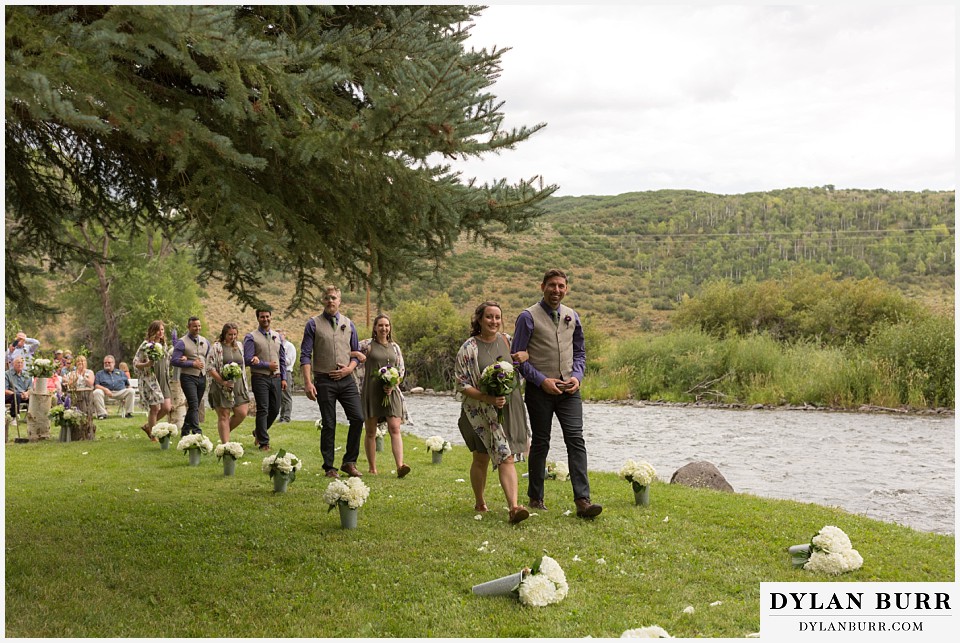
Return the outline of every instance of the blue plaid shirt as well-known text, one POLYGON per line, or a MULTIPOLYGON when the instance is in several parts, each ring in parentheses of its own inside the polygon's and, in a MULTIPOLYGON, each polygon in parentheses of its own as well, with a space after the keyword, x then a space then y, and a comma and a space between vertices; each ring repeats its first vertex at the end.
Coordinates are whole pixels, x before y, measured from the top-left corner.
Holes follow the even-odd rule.
POLYGON ((110 372, 103 370, 97 372, 95 378, 95 385, 103 386, 111 391, 119 391, 129 387, 129 380, 126 374, 117 368, 110 372))

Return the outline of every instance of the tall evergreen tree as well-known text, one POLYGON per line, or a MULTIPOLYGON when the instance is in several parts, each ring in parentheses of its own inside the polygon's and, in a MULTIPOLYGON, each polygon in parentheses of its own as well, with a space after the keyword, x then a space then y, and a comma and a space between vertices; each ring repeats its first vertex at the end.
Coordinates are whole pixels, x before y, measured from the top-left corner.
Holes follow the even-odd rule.
POLYGON ((195 248, 204 277, 218 276, 243 304, 255 305, 265 270, 277 270, 297 281, 293 307, 315 306, 319 282, 330 277, 356 285, 372 275, 382 285, 402 275, 414 262, 441 260, 460 233, 493 242, 501 232, 524 229, 539 212, 539 203, 556 189, 532 179, 509 185, 505 180, 479 186, 452 170, 447 161, 511 149, 545 125, 502 130, 503 105, 489 90, 501 70, 502 49, 465 49, 469 27, 479 6, 123 6, 6 6, 6 295, 19 304, 32 300, 23 279, 33 264, 57 269, 71 261, 89 259, 89 249, 73 243, 63 230, 89 221, 116 238, 151 229, 185 236, 195 248))

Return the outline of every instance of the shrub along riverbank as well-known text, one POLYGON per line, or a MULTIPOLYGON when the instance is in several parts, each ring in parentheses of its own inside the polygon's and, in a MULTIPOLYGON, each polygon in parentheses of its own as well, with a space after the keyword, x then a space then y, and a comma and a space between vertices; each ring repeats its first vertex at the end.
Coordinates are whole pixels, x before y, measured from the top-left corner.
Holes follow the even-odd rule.
MULTIPOLYGON (((486 499, 492 511, 476 521, 468 472, 470 454, 459 444, 434 466, 420 438, 405 436, 406 460, 414 470, 402 481, 389 474, 394 465, 388 451, 379 454, 381 475, 363 477, 372 490, 354 531, 340 530, 336 511, 329 513, 321 498, 328 481, 323 475, 316 428, 309 422, 275 425, 271 432, 274 449, 285 448, 303 459, 304 467, 286 494, 274 494, 268 478, 260 471, 261 453, 252 450, 249 419, 235 435, 248 449, 234 477, 224 477, 215 456, 205 456, 200 467, 187 467, 187 457, 173 449, 162 451, 136 428, 143 419, 99 421, 97 441, 6 446, 6 635, 21 637, 439 637, 618 637, 624 630, 656 623, 676 637, 741 637, 758 630, 760 581, 951 581, 954 577, 955 538, 920 532, 822 506, 654 483, 649 508, 634 507, 630 484, 611 474, 591 473, 593 498, 604 505, 604 513, 592 523, 573 517, 569 482, 547 481, 547 510, 514 527, 506 523, 507 511, 494 474, 489 476, 486 499), (544 608, 526 608, 507 598, 473 597, 470 586, 515 572, 547 553, 565 569, 571 590, 564 602, 544 608), (860 570, 835 579, 794 569, 784 548, 803 542, 828 523, 844 529, 866 561, 860 570)), ((208 413, 204 433, 216 435, 212 414, 208 413)), ((338 429, 338 463, 347 430, 338 429)))

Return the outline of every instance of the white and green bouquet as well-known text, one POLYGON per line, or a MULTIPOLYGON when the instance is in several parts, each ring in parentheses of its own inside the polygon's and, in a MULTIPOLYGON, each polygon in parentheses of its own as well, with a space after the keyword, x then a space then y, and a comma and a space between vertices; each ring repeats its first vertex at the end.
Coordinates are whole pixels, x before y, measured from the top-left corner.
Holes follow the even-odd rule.
POLYGON ((29 375, 38 378, 48 378, 52 376, 54 372, 54 365, 50 359, 42 358, 37 358, 32 360, 27 370, 29 375))
MULTIPOLYGON (((385 387, 395 388, 401 383, 401 378, 399 370, 388 363, 386 366, 380 368, 378 374, 385 387)), ((389 395, 386 395, 383 399, 383 406, 389 406, 389 395)))
POLYGON ((185 454, 191 449, 195 449, 199 450, 201 454, 208 454, 213 451, 214 447, 211 441, 203 434, 198 433, 196 434, 190 434, 182 437, 178 443, 177 448, 185 454))
POLYGON ((220 443, 215 448, 214 453, 219 462, 224 456, 232 456, 235 460, 241 458, 245 452, 241 443, 230 441, 232 442, 220 443))
POLYGON ((441 453, 452 449, 452 446, 449 441, 444 440, 441 436, 433 436, 426 438, 425 445, 428 452, 437 452, 441 453))
POLYGON ((57 426, 65 428, 72 428, 82 426, 85 415, 75 409, 68 409, 61 405, 55 405, 50 410, 48 415, 54 422, 57 426))
POLYGON ((159 439, 176 435, 180 432, 175 424, 167 422, 157 422, 151 429, 151 437, 159 439))
POLYGON ((560 602, 567 594, 569 589, 564 572, 557 561, 548 556, 544 556, 531 568, 522 570, 520 584, 513 589, 522 604, 540 607, 560 602))
POLYGON ((384 438, 388 433, 388 424, 385 422, 381 422, 377 424, 375 436, 377 438, 384 438))
POLYGON ((546 463, 546 475, 548 478, 555 479, 559 481, 565 481, 569 479, 569 471, 567 463, 560 461, 555 462, 551 461, 546 463))
POLYGON ((241 378, 243 374, 243 367, 233 361, 223 366, 220 372, 224 380, 231 381, 236 380, 241 378))
POLYGON ((145 342, 144 352, 148 359, 154 362, 162 361, 166 356, 166 350, 165 345, 159 342, 145 342))
POLYGON ((323 495, 323 499, 329 506, 330 511, 340 503, 345 503, 352 509, 357 509, 363 505, 369 496, 370 489, 360 478, 352 477, 345 480, 338 479, 331 482, 328 486, 323 495))
POLYGON ((290 482, 294 481, 296 476, 296 472, 300 470, 302 466, 302 462, 297 456, 282 449, 280 449, 277 453, 264 458, 262 462, 262 469, 263 473, 268 474, 271 479, 277 475, 287 476, 290 482))
POLYGON ((656 478, 656 472, 653 466, 645 461, 636 462, 632 459, 628 459, 619 471, 619 477, 631 482, 635 493, 639 493, 642 487, 649 486, 656 478))
MULTIPOLYGON (((487 367, 481 372, 480 381, 480 388, 483 393, 497 397, 508 396, 520 385, 520 378, 513 363, 503 360, 502 356, 498 356, 497 361, 487 367)), ((502 425, 504 421, 504 415, 503 408, 497 408, 497 414, 498 422, 502 425)))
POLYGON ((796 545, 788 548, 795 566, 802 566, 805 570, 835 575, 859 569, 863 563, 863 559, 857 550, 853 549, 852 544, 847 534, 837 527, 828 525, 822 528, 811 540, 809 544, 796 545))

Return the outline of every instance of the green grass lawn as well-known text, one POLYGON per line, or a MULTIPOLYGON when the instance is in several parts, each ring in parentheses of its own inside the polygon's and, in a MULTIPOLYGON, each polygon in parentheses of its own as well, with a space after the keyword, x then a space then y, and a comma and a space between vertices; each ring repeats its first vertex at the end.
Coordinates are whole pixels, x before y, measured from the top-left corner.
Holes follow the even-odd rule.
MULTIPOLYGON (((99 422, 96 442, 6 445, 6 636, 20 637, 617 637, 626 629, 656 624, 678 637, 740 637, 759 630, 759 582, 834 580, 792 568, 785 547, 806 541, 822 526, 833 523, 847 532, 865 560, 863 568, 836 581, 953 581, 955 538, 919 532, 818 505, 654 484, 649 508, 635 507, 630 484, 609 473, 591 473, 592 497, 605 508, 594 522, 575 518, 569 482, 546 481, 547 510, 514 527, 506 523, 507 510, 494 473, 489 476, 486 499, 492 511, 476 521, 468 474, 469 452, 459 444, 434 466, 421 438, 405 437, 406 459, 414 470, 405 480, 396 479, 388 442, 378 464, 381 475, 363 477, 372 489, 356 530, 340 530, 337 511, 326 512, 318 432, 308 421, 273 426, 271 443, 299 455, 305 466, 286 494, 274 494, 269 478, 260 471, 261 455, 252 449, 252 419, 234 433, 248 450, 229 479, 212 453, 197 467, 187 467, 187 457, 173 448, 163 452, 136 428, 144 420, 112 418, 99 422), (507 597, 475 597, 470 587, 532 565, 544 553, 556 558, 566 572, 571 590, 564 602, 544 608, 525 607, 507 597)), ((216 442, 211 412, 203 431, 216 442)), ((347 429, 338 428, 338 465, 347 429)))

